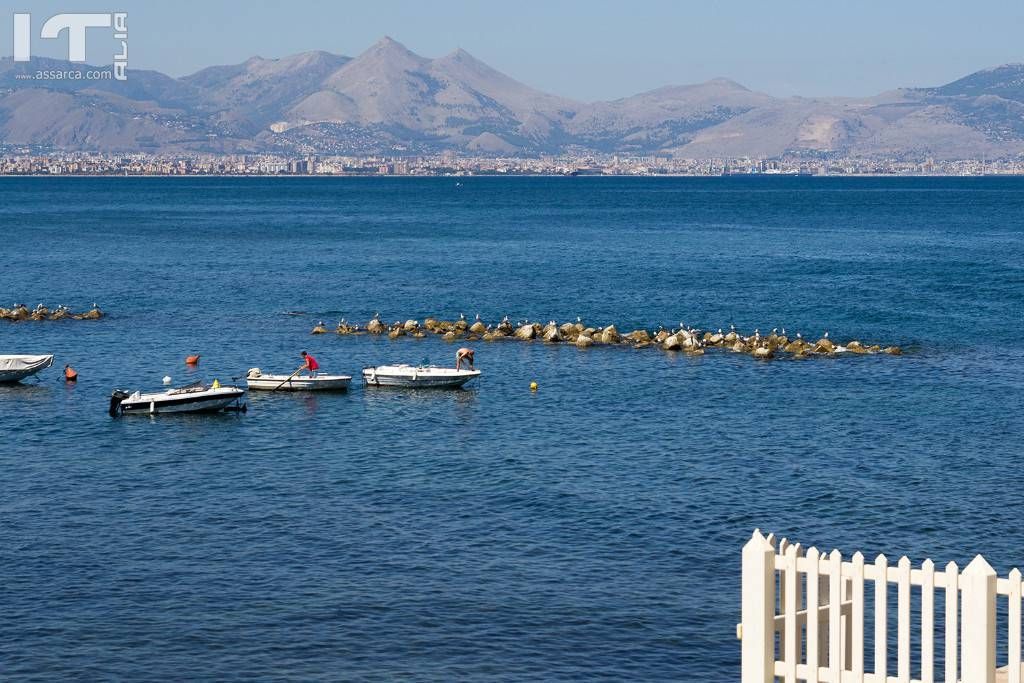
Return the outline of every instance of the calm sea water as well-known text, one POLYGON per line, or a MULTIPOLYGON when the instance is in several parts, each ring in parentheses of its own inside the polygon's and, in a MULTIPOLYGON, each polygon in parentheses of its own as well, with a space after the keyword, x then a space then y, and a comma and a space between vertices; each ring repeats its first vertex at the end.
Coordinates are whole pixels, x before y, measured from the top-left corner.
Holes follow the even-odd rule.
POLYGON ((755 526, 822 548, 965 562, 980 551, 1002 572, 1024 563, 1019 474, 1024 424, 1024 181, 1015 179, 496 179, 218 179, 7 179, 0 180, 0 303, 99 304, 110 314, 103 322, 0 324, 2 353, 50 353, 81 370, 78 386, 64 386, 55 367, 25 385, 0 390, 0 677, 6 680, 738 680, 739 549, 755 526), (695 358, 659 352, 501 343, 476 345, 484 380, 468 391, 414 394, 356 389, 342 395, 253 395, 246 415, 110 419, 105 412, 111 387, 156 388, 162 377, 226 381, 253 366, 288 373, 306 348, 329 370, 349 372, 384 361, 451 363, 455 348, 435 338, 419 341, 308 335, 314 322, 365 321, 377 310, 388 320, 435 315, 585 320, 596 325, 773 328, 904 345, 908 355, 762 363, 724 353, 695 358), (197 371, 182 364, 190 353, 203 354, 197 371))

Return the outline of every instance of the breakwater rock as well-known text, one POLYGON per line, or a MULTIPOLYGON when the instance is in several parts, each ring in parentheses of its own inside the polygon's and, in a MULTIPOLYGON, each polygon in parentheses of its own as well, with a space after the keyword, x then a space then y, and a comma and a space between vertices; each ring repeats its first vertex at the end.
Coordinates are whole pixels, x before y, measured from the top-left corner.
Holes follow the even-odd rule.
POLYGON ((58 305, 52 309, 41 303, 31 310, 24 304, 16 303, 10 308, 0 307, 0 320, 5 320, 13 322, 32 321, 86 320, 98 320, 104 317, 104 313, 97 304, 93 303, 92 308, 82 313, 75 313, 68 306, 58 305))
POLYGON ((524 320, 513 322, 507 317, 495 323, 488 323, 478 316, 471 322, 461 315, 457 320, 444 320, 431 317, 423 320, 409 319, 386 323, 377 315, 363 327, 341 320, 335 332, 340 335, 370 334, 385 335, 394 340, 402 337, 423 338, 429 335, 439 336, 446 341, 513 341, 573 345, 579 348, 606 346, 658 349, 665 352, 701 355, 714 350, 748 355, 756 359, 765 361, 785 357, 797 359, 818 356, 887 354, 902 355, 901 347, 894 345, 870 344, 854 339, 839 343, 827 331, 815 340, 809 342, 799 331, 791 336, 783 329, 775 328, 764 335, 758 328, 748 335, 730 326, 728 331, 711 331, 680 325, 675 328, 637 329, 622 333, 617 325, 588 326, 581 319, 560 324, 554 320, 543 323, 524 320))

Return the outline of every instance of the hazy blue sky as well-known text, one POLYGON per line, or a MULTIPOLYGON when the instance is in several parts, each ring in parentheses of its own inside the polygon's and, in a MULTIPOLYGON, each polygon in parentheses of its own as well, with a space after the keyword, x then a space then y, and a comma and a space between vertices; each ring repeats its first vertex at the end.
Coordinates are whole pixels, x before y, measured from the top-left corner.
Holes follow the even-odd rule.
MULTIPOLYGON (((236 63, 254 55, 273 58, 316 48, 353 56, 387 34, 424 56, 437 57, 460 46, 496 68, 534 87, 581 100, 618 98, 667 84, 691 83, 722 75, 771 94, 866 95, 905 85, 938 85, 984 67, 1024 60, 1024 1, 906 0, 843 2, 836 0, 683 1, 525 0, 498 2, 459 0, 397 0, 261 2, 81 0, 24 0, 14 5, 0 0, 0 55, 12 54, 12 12, 31 11, 35 36, 45 18, 60 12, 128 12, 130 68, 155 68, 176 77, 213 64, 236 63)), ((66 40, 36 40, 32 53, 66 57, 66 40)), ((89 40, 89 61, 109 64, 111 51, 104 40, 89 40)))

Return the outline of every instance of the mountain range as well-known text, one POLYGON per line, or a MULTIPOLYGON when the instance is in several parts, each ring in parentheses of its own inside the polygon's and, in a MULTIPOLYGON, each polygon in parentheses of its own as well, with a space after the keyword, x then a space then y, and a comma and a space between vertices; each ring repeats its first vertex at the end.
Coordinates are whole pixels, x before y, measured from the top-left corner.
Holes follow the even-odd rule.
POLYGON ((32 77, 43 71, 101 69, 37 56, 27 63, 0 58, 0 144, 64 150, 115 152, 173 152, 398 155, 454 151, 479 155, 530 155, 571 152, 592 152, 696 158, 729 157, 775 157, 790 154, 942 159, 1006 157, 1024 153, 1024 64, 1006 65, 978 72, 939 87, 899 89, 866 98, 773 97, 721 77, 695 85, 668 86, 613 101, 583 103, 536 90, 494 69, 460 49, 437 59, 424 58, 387 36, 354 58, 316 50, 279 59, 252 58, 240 64, 210 67, 177 79, 148 70, 129 70, 127 80, 49 80, 32 77))

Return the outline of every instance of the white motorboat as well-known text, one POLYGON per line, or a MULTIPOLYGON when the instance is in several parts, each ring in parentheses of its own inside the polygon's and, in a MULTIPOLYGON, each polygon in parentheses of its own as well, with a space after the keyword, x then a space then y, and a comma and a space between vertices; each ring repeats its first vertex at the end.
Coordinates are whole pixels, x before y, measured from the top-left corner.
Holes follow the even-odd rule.
POLYGON ((352 379, 352 376, 323 374, 309 375, 298 375, 294 376, 262 373, 259 368, 251 368, 246 375, 248 390, 315 391, 346 391, 352 379))
POLYGON ((190 385, 161 392, 145 393, 138 391, 132 393, 116 390, 112 393, 109 412, 112 417, 127 414, 142 414, 149 415, 169 413, 212 412, 229 411, 246 411, 246 406, 240 402, 245 393, 244 389, 232 386, 219 386, 216 382, 212 387, 200 383, 190 385))
POLYGON ((53 355, 0 355, 0 383, 6 383, 17 382, 51 366, 53 362, 53 355))
POLYGON ((481 375, 481 370, 466 370, 433 366, 414 366, 402 364, 400 365, 387 365, 365 368, 362 373, 364 381, 367 386, 377 386, 419 388, 456 388, 461 387, 473 379, 481 375))

